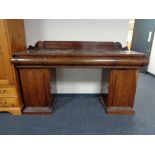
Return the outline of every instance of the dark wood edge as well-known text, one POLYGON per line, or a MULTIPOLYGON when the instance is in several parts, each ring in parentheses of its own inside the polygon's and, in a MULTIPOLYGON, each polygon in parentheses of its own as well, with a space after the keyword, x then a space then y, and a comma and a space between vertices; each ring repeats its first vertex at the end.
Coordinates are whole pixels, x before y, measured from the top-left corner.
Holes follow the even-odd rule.
POLYGON ((143 67, 137 66, 104 66, 106 65, 102 66, 93 66, 87 65, 89 66, 85 65, 86 66, 82 65, 75 65, 77 66, 73 65, 68 66, 70 65, 55 65, 49 66, 51 65, 47 66, 44 66, 40 65, 36 66, 38 65, 17 65, 16 68, 23 68, 27 69, 25 68, 37 69, 50 68, 48 69, 57 68, 91 68, 96 69, 94 68, 99 69, 139 69, 143 67))
POLYGON ((29 111, 27 108, 23 108, 22 114, 23 112, 23 114, 27 114, 30 115, 28 114, 35 115, 49 115, 53 114, 54 110, 54 107, 56 103, 57 98, 57 94, 55 94, 55 96, 52 107, 47 107, 49 109, 45 110, 44 109, 45 107, 31 107, 29 111))
POLYGON ((106 114, 111 115, 134 115, 135 113, 134 109, 130 107, 111 107, 109 108, 107 107, 102 95, 100 95, 100 99, 101 103, 103 106, 105 110, 106 114))
POLYGON ((71 57, 73 58, 67 57, 48 57, 44 56, 36 57, 33 56, 33 57, 28 56, 27 58, 17 57, 12 58, 11 61, 13 64, 18 65, 30 65, 34 66, 36 65, 45 66, 49 66, 49 65, 54 67, 55 66, 72 66, 70 67, 77 66, 124 66, 122 67, 131 66, 137 66, 141 67, 144 66, 149 63, 148 59, 145 57, 126 57, 128 58, 120 57, 116 57, 112 56, 106 57, 96 57, 98 56, 82 58, 80 57, 71 57))
POLYGON ((41 49, 51 49, 49 48, 53 46, 51 45, 64 44, 70 44, 70 45, 75 47, 74 44, 80 44, 77 46, 81 45, 80 46, 83 44, 88 45, 92 44, 91 45, 95 44, 99 44, 103 46, 103 48, 106 48, 107 46, 111 47, 111 51, 113 49, 123 49, 122 46, 123 45, 119 42, 107 42, 103 41, 105 42, 97 41, 99 42, 95 41, 37 41, 34 46, 30 45, 29 44, 28 50, 41 49))

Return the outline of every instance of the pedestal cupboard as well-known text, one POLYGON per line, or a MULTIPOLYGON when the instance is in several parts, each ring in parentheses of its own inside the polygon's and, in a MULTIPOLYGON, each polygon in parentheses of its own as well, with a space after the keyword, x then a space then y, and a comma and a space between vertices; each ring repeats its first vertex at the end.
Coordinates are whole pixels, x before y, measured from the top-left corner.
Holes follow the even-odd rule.
POLYGON ((19 89, 16 77, 18 77, 16 74, 14 67, 11 63, 10 59, 13 52, 24 50, 26 49, 25 37, 24 28, 24 24, 23 20, 15 20, 7 19, 9 20, 0 19, 0 112, 9 112, 15 115, 20 115, 22 106, 19 89))

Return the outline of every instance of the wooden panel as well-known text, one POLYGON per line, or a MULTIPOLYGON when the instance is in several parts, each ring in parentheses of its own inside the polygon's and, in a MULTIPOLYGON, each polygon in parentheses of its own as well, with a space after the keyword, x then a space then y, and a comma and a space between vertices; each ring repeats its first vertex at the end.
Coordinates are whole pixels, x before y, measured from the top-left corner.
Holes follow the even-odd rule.
POLYGON ((9 87, 11 86, 7 87, 0 87, 0 97, 17 97, 16 88, 14 87, 9 87))
POLYGON ((56 89, 55 84, 56 76, 55 69, 50 69, 52 70, 46 69, 19 69, 21 81, 23 95, 24 101, 24 110, 23 112, 27 114, 47 114, 51 113, 55 102, 56 89))
POLYGON ((137 70, 132 70, 128 69, 130 70, 112 70, 111 73, 111 81, 110 89, 113 90, 111 93, 113 96, 113 97, 110 96, 111 100, 112 99, 108 106, 123 107, 133 107, 135 94, 136 90, 137 80, 137 70))
POLYGON ((1 86, 6 85, 8 85, 8 80, 0 80, 0 84, 1 86))
POLYGON ((10 61, 12 53, 17 51, 24 50, 26 49, 25 45, 25 40, 24 25, 23 20, 0 20, 0 79, 8 79, 10 85, 11 84, 15 84, 15 77, 14 68, 10 61))
POLYGON ((1 98, 0 96, 0 107, 15 107, 19 106, 17 98, 1 98))
POLYGON ((10 112, 14 114, 21 114, 21 104, 22 104, 20 99, 19 92, 17 94, 18 88, 18 84, 16 80, 16 77, 14 67, 11 63, 12 52, 13 52, 26 49, 25 48, 25 38, 23 20, 9 20, 1 19, 0 22, 0 99, 1 103, 0 112, 10 112), (13 107, 13 105, 16 105, 16 107, 13 107))
MULTIPOLYGON (((86 42, 76 41, 43 41, 45 42, 38 41, 35 45, 36 50, 37 49, 39 48, 40 49, 44 48, 47 49, 83 49, 87 50, 94 49, 107 49, 111 50, 118 49, 122 49, 122 45, 118 42, 88 42, 84 41, 86 42)), ((30 48, 34 48, 34 47, 30 46, 30 48)))
POLYGON ((11 50, 11 53, 18 51, 21 51, 26 49, 25 35, 24 28, 24 23, 22 19, 10 19, 6 20, 7 29, 8 29, 9 42, 11 50))
POLYGON ((134 101, 136 90, 138 75, 139 71, 136 69, 111 69, 109 81, 109 88, 108 93, 104 94, 103 90, 102 92, 101 90, 101 97, 100 95, 101 102, 102 102, 107 113, 108 114, 124 114, 133 115, 134 113, 133 104, 134 106, 134 101))
POLYGON ((55 80, 55 71, 54 69, 50 71, 49 69, 20 69, 20 74, 22 89, 24 101, 24 108, 25 106, 24 112, 27 113, 40 112, 38 113, 45 112, 43 113, 49 112, 47 113, 51 112, 54 102, 55 96, 53 87, 54 87, 53 81, 51 84, 51 78, 54 82, 55 80), (52 90, 49 89, 52 88, 52 90), (51 94, 52 92, 52 96, 51 94))
POLYGON ((42 69, 43 70, 37 69, 20 69, 20 74, 22 87, 24 100, 24 105, 27 107, 36 107, 49 106, 49 101, 47 104, 46 92, 49 92, 50 90, 50 83, 46 87, 45 82, 48 83, 48 81, 45 81, 45 76, 48 77, 49 75, 49 74, 48 70, 42 69), (49 88, 48 90, 46 90, 48 86, 49 88))
POLYGON ((0 53, 0 79, 6 79, 6 74, 5 70, 4 59, 2 53, 0 53))
POLYGON ((11 64, 9 53, 9 49, 10 50, 8 46, 7 32, 6 29, 5 21, 4 20, 0 20, 0 79, 7 80, 9 81, 9 84, 13 84, 13 80, 14 80, 12 75, 11 64))
POLYGON ((8 44, 8 46, 10 50, 8 51, 9 55, 9 62, 11 65, 10 65, 12 73, 11 76, 10 80, 9 78, 10 83, 15 85, 16 86, 16 90, 18 95, 17 94, 18 98, 18 101, 22 107, 22 100, 21 96, 18 76, 18 72, 16 71, 14 66, 13 65, 10 60, 12 56, 12 52, 13 53, 17 51, 24 50, 26 49, 25 35, 24 28, 24 21, 20 19, 7 19, 6 21, 5 19, 5 24, 7 32, 8 44))

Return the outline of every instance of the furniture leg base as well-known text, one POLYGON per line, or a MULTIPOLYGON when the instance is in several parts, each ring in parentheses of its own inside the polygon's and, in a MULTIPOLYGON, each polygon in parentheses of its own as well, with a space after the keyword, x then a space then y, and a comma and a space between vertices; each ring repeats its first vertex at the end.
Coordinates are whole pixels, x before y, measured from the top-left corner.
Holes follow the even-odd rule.
POLYGON ((13 115, 21 115, 22 114, 21 109, 21 107, 1 107, 0 110, 0 112, 8 112, 12 114, 13 115))
POLYGON ((54 106, 56 103, 57 96, 55 93, 55 95, 52 102, 54 104, 50 107, 25 107, 23 110, 23 114, 39 115, 48 115, 52 114, 54 107, 54 106))
POLYGON ((47 115, 52 114, 52 108, 48 107, 27 107, 23 110, 23 114, 27 114, 38 115, 47 115))
POLYGON ((130 107, 107 107, 105 102, 104 101, 103 96, 100 96, 100 99, 103 106, 107 114, 112 115, 134 115, 135 113, 134 109, 133 109, 130 107))

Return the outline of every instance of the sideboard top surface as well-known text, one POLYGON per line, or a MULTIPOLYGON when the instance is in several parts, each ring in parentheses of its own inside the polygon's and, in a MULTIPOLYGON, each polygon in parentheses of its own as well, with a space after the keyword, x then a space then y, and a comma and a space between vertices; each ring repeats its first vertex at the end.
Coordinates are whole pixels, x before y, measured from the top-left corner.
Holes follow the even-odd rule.
POLYGON ((65 49, 33 49, 35 50, 30 50, 17 52, 13 53, 13 56, 22 56, 35 55, 39 56, 43 55, 50 56, 126 56, 124 57, 131 56, 147 56, 143 53, 133 51, 125 50, 126 51, 120 50, 110 50, 94 49, 87 50, 79 49, 69 49, 71 50, 65 49))

